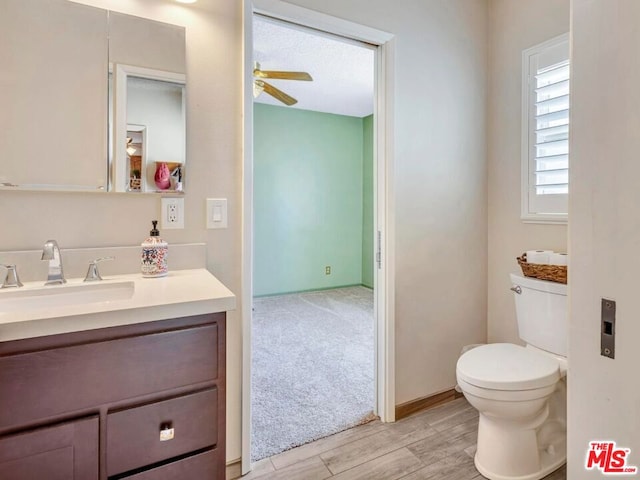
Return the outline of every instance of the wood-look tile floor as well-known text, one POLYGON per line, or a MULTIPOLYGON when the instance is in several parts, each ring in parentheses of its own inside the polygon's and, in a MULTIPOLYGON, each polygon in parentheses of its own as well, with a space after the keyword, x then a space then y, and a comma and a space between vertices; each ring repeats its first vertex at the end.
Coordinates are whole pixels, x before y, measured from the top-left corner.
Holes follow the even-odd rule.
MULTIPOLYGON (((474 467, 473 456, 475 452, 478 417, 477 411, 471 407, 463 397, 434 408, 420 412, 394 423, 386 424, 375 421, 290 450, 263 460, 254 465, 254 471, 240 478, 266 480, 323 480, 328 478, 338 480, 482 480, 483 478, 474 467)), ((564 467, 544 478, 546 480, 566 480, 566 469, 564 467)), ((227 479, 239 478, 239 463, 227 468, 227 479)))

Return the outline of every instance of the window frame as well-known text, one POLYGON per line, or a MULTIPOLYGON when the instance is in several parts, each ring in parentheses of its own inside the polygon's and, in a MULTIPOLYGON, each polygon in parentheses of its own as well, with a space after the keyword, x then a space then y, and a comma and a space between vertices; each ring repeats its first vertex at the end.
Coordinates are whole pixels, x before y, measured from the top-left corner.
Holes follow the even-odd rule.
MULTIPOLYGON (((568 212, 558 212, 540 213, 533 211, 530 200, 531 189, 535 187, 535 178, 536 158, 532 154, 535 150, 535 128, 532 128, 531 121, 532 110, 535 106, 532 100, 532 90, 530 82, 538 72, 531 72, 531 62, 533 57, 565 43, 569 45, 570 37, 568 32, 522 51, 522 94, 521 153, 521 220, 525 223, 562 224, 568 224, 568 212)), ((568 201, 568 194, 561 194, 554 197, 565 197, 568 201)), ((572 160, 569 152, 569 166, 572 160)), ((565 202, 561 198, 559 201, 565 202)))

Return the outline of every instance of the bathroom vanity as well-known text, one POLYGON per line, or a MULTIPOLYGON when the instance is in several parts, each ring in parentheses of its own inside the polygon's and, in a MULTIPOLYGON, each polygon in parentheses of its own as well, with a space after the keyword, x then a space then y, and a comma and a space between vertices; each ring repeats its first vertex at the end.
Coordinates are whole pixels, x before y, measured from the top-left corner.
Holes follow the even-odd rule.
MULTIPOLYGON (((104 282, 105 289, 117 290, 112 285, 132 285, 130 295, 119 292, 114 299, 68 305, 62 300, 41 300, 40 296, 77 295, 83 284, 50 287, 46 290, 33 286, 11 292, 0 291, 0 477, 6 480, 45 478, 49 480, 134 479, 138 480, 175 479, 224 479, 225 470, 225 312, 235 307, 234 295, 204 269, 174 272, 162 279, 144 279, 137 275, 124 275, 104 282), (29 297, 34 307, 7 313, 16 297, 29 297)), ((88 286, 86 298, 93 299, 95 287, 88 286)))

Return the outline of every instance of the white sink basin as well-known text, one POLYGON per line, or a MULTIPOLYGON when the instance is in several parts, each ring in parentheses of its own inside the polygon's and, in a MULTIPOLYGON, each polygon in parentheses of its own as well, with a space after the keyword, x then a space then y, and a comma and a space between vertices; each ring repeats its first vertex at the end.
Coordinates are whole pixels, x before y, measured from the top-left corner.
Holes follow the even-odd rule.
POLYGON ((73 306, 130 299, 134 294, 134 281, 106 282, 70 284, 35 287, 27 287, 0 290, 0 314, 73 306))

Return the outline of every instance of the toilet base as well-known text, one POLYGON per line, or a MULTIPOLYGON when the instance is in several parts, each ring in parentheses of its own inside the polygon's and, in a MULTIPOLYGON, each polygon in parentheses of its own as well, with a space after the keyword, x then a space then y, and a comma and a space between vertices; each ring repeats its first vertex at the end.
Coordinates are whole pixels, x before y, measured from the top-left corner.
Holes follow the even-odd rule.
POLYGON ((503 476, 487 470, 479 463, 476 455, 474 458, 474 463, 476 468, 480 473, 481 475, 490 480, 538 480, 542 479, 556 470, 562 467, 566 462, 566 456, 561 459, 553 459, 549 458, 549 464, 544 466, 544 457, 541 462, 543 466, 542 470, 536 472, 528 475, 520 476, 503 476))
POLYGON ((546 407, 540 414, 530 420, 526 426, 519 422, 517 425, 505 420, 480 414, 477 451, 474 460, 476 468, 482 475, 490 480, 540 480, 566 463, 566 437, 564 432, 563 425, 549 418, 546 407))

